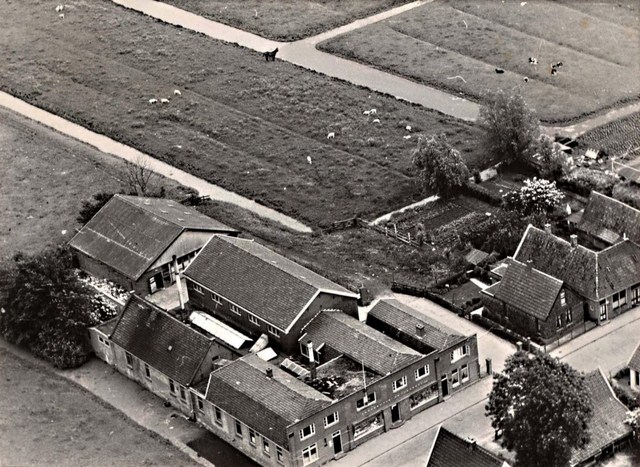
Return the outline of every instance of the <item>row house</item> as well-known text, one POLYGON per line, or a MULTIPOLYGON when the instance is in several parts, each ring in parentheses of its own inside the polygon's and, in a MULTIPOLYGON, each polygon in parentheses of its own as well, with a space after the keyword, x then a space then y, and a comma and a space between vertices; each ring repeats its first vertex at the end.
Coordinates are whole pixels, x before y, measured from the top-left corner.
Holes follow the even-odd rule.
POLYGON ((261 245, 256 241, 215 234, 184 272, 191 309, 201 310, 255 338, 265 334, 272 346, 287 353, 295 352, 298 347, 297 341, 302 327, 322 309, 335 308, 357 316, 358 295, 261 245))
POLYGON ((209 338, 179 321, 151 303, 133 294, 117 318, 90 329, 91 344, 97 356, 126 376, 166 401, 188 416, 192 416, 195 408, 189 388, 208 378, 217 360, 234 358, 238 355, 217 340, 209 338))
POLYGON ((512 259, 507 262, 500 281, 482 292, 486 316, 521 334, 543 343, 559 338, 587 320, 602 324, 640 303, 640 246, 629 239, 620 241, 600 251, 595 251, 578 244, 578 236, 574 235, 567 241, 551 233, 549 226, 542 230, 529 224, 512 259))
POLYGON ((69 242, 79 267, 93 276, 107 279, 130 291, 135 291, 138 295, 147 296, 174 283, 179 272, 185 269, 213 234, 237 236, 240 232, 175 201, 161 198, 148 198, 116 194, 69 242))
POLYGON ((476 335, 465 336, 430 318, 395 299, 382 299, 374 303, 367 316, 367 324, 373 328, 415 350, 426 355, 436 352, 434 369, 436 374, 436 378, 440 383, 440 391, 444 398, 478 380, 480 376, 480 368, 476 335))

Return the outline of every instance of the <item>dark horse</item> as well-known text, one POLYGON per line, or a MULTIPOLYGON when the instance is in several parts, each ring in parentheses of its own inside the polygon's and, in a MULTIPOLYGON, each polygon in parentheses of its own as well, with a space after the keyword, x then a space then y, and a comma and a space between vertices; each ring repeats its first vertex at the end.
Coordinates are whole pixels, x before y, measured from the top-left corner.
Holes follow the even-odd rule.
POLYGON ((263 53, 264 56, 267 62, 268 61, 271 59, 273 61, 275 61, 275 57, 278 51, 278 48, 277 48, 272 51, 267 51, 263 53))

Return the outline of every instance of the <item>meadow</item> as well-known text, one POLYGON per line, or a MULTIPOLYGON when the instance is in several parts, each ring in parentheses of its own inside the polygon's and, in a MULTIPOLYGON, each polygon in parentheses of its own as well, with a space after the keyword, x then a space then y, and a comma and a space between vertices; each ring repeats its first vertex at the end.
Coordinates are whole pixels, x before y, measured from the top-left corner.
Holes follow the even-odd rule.
POLYGON ((564 2, 538 1, 525 3, 476 0, 442 0, 427 4, 406 13, 335 38, 319 45, 321 49, 424 83, 456 93, 482 103, 490 93, 500 89, 520 91, 542 121, 548 123, 567 123, 637 99, 640 92, 640 22, 638 18, 640 4, 629 1, 595 5, 590 2, 564 2), (551 75, 551 65, 559 62, 563 64, 556 76, 551 75), (536 65, 528 63, 530 57, 538 59, 536 65), (505 71, 501 74, 496 74, 496 67, 505 71))

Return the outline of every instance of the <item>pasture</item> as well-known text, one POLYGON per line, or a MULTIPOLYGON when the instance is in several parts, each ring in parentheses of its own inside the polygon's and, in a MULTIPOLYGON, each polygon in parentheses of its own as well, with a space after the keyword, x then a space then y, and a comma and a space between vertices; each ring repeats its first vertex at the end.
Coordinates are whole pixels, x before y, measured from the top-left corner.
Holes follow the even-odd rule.
POLYGON ((253 33, 269 39, 281 41, 293 41, 321 33, 402 4, 411 0, 298 0, 294 1, 280 0, 168 0, 164 2, 215 21, 253 33))
POLYGON ((411 175, 410 155, 418 134, 445 133, 472 168, 486 163, 475 146, 479 131, 472 125, 278 61, 265 63, 262 55, 157 21, 104 0, 68 2, 63 19, 39 0, 0 3, 0 39, 1 47, 0 88, 31 103, 140 150, 188 172, 316 226, 355 215, 370 216, 391 211, 420 197, 411 175), (150 104, 149 99, 170 99, 168 104, 150 104), (362 114, 375 107, 376 116, 362 114), (411 135, 407 134, 406 125, 412 125, 411 135), (336 138, 326 139, 332 131, 336 138))
POLYGON ((594 5, 590 2, 560 2, 544 1, 526 2, 523 6, 520 1, 450 0, 430 3, 403 14, 332 39, 319 45, 321 49, 482 102, 486 94, 499 89, 519 89, 543 122, 552 123, 570 122, 638 98, 640 91, 640 3, 629 1, 594 5), (551 74, 551 64, 563 63, 555 76, 551 74), (537 64, 529 64, 529 57, 537 59, 537 64), (496 67, 505 72, 496 74, 496 67))

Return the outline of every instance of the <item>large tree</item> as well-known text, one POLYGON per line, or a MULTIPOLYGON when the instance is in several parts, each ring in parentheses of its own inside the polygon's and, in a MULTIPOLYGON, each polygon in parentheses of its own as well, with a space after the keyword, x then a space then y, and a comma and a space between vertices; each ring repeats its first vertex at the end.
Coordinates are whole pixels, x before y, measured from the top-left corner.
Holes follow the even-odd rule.
POLYGON ((524 186, 517 190, 506 193, 503 197, 504 205, 508 210, 515 211, 523 216, 528 216, 532 214, 545 213, 549 213, 560 204, 564 198, 564 194, 556 187, 556 183, 543 179, 534 178, 525 180, 524 186))
POLYGON ((533 111, 527 106, 522 95, 516 92, 508 94, 501 90, 490 98, 488 104, 481 108, 478 122, 484 133, 482 143, 489 156, 495 160, 504 161, 508 164, 517 163, 528 163, 540 135, 540 124, 533 111))
POLYGON ((520 350, 508 358, 503 373, 495 375, 489 402, 486 406, 487 415, 491 417, 493 428, 502 430, 503 434, 501 440, 503 447, 516 452, 516 465, 526 467, 556 467, 567 466, 571 457, 572 450, 589 441, 587 427, 592 415, 591 400, 582 376, 570 366, 555 359, 546 354, 531 355, 520 350))
POLYGON ((445 134, 431 136, 429 139, 423 137, 419 138, 418 145, 412 155, 412 162, 418 172, 420 183, 425 191, 434 191, 444 198, 448 197, 455 193, 456 189, 464 185, 469 177, 469 172, 459 152, 448 143, 445 134))
POLYGON ((52 249, 37 255, 29 256, 17 254, 10 263, 5 264, 0 272, 0 305, 2 309, 0 315, 0 332, 8 341, 28 348, 38 356, 62 368, 74 367, 84 363, 91 353, 87 337, 87 328, 97 323, 95 311, 95 292, 79 281, 72 266, 71 254, 65 249, 52 249))

